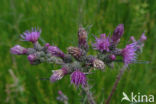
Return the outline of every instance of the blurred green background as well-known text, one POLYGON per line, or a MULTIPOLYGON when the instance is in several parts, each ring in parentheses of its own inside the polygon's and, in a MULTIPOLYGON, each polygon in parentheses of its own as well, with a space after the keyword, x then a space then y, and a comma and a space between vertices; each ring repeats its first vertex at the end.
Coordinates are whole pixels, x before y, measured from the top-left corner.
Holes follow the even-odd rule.
MULTIPOLYGON (((40 80, 40 78, 49 78, 51 74, 51 70, 60 68, 56 66, 44 63, 37 66, 33 66, 29 64, 26 56, 16 56, 10 54, 10 48, 16 44, 19 44, 25 47, 32 47, 32 44, 27 42, 21 42, 19 35, 24 32, 24 31, 33 27, 39 27, 43 30, 41 36, 46 42, 53 43, 59 47, 65 52, 67 47, 72 45, 75 46, 77 45, 77 33, 79 24, 83 24, 83 25, 87 30, 89 34, 89 44, 91 45, 92 41, 94 41, 92 34, 99 36, 100 33, 112 33, 114 29, 118 24, 123 23, 125 27, 125 32, 119 46, 124 48, 127 43, 131 35, 132 35, 139 39, 141 34, 145 31, 148 38, 145 44, 143 54, 140 55, 138 59, 141 60, 150 61, 150 64, 141 63, 143 64, 136 64, 130 65, 129 70, 126 71, 120 82, 116 91, 111 100, 111 104, 121 104, 122 93, 123 91, 129 95, 133 91, 136 95, 139 91, 143 95, 150 95, 148 94, 156 95, 156 23, 156 0, 0 0, 0 104, 57 104, 61 103, 56 100, 58 90, 62 90, 69 98, 70 104, 80 104, 82 96, 80 96, 80 89, 76 89, 73 85, 70 84, 70 80, 69 76, 64 77, 63 79, 55 83, 51 83, 47 80, 40 80)), ((121 64, 117 64, 115 69, 111 69, 107 68, 105 72, 95 71, 95 74, 89 75, 90 79, 89 83, 93 85, 92 91, 98 104, 103 104, 110 92, 121 64)), ((89 54, 96 54, 91 50, 89 54)), ((124 101, 123 104, 129 104, 129 102, 124 101)), ((84 104, 87 102, 82 102, 84 104)))

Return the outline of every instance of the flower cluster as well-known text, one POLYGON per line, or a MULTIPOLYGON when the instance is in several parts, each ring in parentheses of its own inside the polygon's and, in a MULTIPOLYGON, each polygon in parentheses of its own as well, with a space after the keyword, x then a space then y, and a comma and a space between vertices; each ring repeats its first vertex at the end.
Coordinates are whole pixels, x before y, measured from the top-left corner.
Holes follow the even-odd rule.
POLYGON ((76 85, 77 86, 83 85, 81 86, 86 86, 87 82, 87 74, 94 69, 98 69, 103 70, 106 68, 105 67, 109 66, 115 62, 122 62, 126 65, 130 64, 135 62, 137 58, 137 54, 142 51, 142 49, 144 45, 144 43, 147 38, 144 32, 141 36, 139 40, 135 40, 134 36, 131 36, 130 39, 133 42, 125 46, 125 48, 121 49, 117 47, 117 45, 120 41, 120 39, 123 35, 124 31, 124 26, 123 24, 119 24, 114 31, 111 38, 111 36, 106 36, 106 34, 101 34, 99 38, 95 37, 95 43, 92 44, 93 48, 93 49, 97 50, 97 55, 88 55, 88 50, 89 46, 87 41, 88 39, 88 35, 84 28, 80 26, 78 33, 78 46, 69 46, 67 49, 67 54, 62 51, 56 46, 52 46, 48 43, 47 43, 43 46, 42 47, 38 40, 42 31, 34 29, 31 32, 29 31, 24 32, 24 35, 21 35, 22 39, 23 39, 32 43, 34 47, 32 48, 25 48, 19 45, 17 45, 10 49, 11 53, 17 55, 27 55, 28 60, 32 65, 36 65, 45 62, 50 63, 54 63, 59 65, 63 68, 56 70, 51 71, 53 72, 50 78, 48 79, 52 82, 54 82, 61 79, 66 75, 70 75, 71 79, 71 83, 76 85), (120 58, 117 57, 122 57, 122 59, 120 58))

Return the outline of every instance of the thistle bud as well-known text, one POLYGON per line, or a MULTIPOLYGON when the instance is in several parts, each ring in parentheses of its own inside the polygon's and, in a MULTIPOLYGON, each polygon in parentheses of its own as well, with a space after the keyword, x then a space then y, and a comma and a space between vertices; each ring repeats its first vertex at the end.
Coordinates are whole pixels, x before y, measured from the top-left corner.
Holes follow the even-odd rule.
POLYGON ((112 61, 116 60, 116 56, 113 54, 109 56, 112 61))
POLYGON ((78 38, 79 44, 79 48, 86 50, 88 49, 87 38, 87 36, 88 38, 87 33, 84 28, 80 27, 78 33, 78 38))
POLYGON ((29 55, 28 56, 28 60, 31 62, 35 61, 37 58, 35 54, 31 54, 29 55))
POLYGON ((22 55, 27 53, 27 49, 19 45, 17 45, 12 48, 10 50, 11 53, 17 55, 22 55))
POLYGON ((140 41, 143 42, 148 39, 147 38, 147 36, 146 38, 145 33, 143 33, 140 38, 140 41))
POLYGON ((48 43, 46 43, 45 46, 47 48, 51 45, 48 43))
POLYGON ((120 39, 124 32, 124 25, 123 24, 119 24, 114 31, 112 38, 112 40, 114 43, 118 43, 119 39, 120 39))
POLYGON ((104 69, 105 66, 103 61, 99 60, 100 59, 95 59, 93 62, 93 67, 99 69, 104 69))
POLYGON ((53 74, 51 75, 50 80, 52 82, 54 82, 63 78, 66 73, 67 75, 67 69, 65 68, 64 68, 57 70, 53 70, 53 74))
POLYGON ((71 54, 74 58, 78 59, 83 55, 83 51, 79 48, 75 47, 70 47, 67 49, 69 54, 71 54))
POLYGON ((48 48, 48 52, 55 56, 59 57, 64 58, 64 54, 58 47, 54 46, 49 46, 48 48))

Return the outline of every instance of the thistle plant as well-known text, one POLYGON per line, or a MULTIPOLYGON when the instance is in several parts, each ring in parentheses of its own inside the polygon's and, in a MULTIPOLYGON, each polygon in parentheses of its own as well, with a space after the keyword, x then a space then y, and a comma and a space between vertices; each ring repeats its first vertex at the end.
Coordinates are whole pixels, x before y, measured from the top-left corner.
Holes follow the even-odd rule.
MULTIPOLYGON (((118 84, 125 70, 128 66, 130 64, 137 62, 137 57, 140 52, 141 54, 146 38, 145 33, 142 34, 139 40, 136 40, 133 35, 130 37, 131 43, 126 45, 125 48, 118 48, 118 43, 119 45, 120 39, 124 33, 124 26, 123 24, 119 24, 114 31, 112 35, 112 36, 104 34, 102 34, 98 37, 95 37, 95 41, 92 45, 92 48, 97 51, 96 54, 92 55, 88 54, 88 51, 89 45, 87 41, 88 39, 88 35, 86 31, 83 27, 80 27, 78 31, 78 45, 76 46, 69 46, 67 49, 67 53, 65 53, 58 48, 57 46, 51 45, 47 43, 42 46, 39 42, 38 40, 40 36, 41 32, 41 30, 37 29, 32 29, 32 31, 28 31, 24 32, 21 36, 21 38, 25 41, 31 42, 33 44, 33 48, 25 48, 19 45, 15 45, 10 51, 12 54, 19 55, 26 55, 30 64, 35 65, 37 65, 41 63, 46 62, 50 64, 56 64, 61 66, 61 68, 57 70, 52 70, 52 74, 49 78, 50 82, 54 83, 56 81, 60 80, 67 75, 70 75, 71 83, 77 87, 82 87, 82 88, 86 93, 87 98, 89 103, 91 104, 95 104, 95 100, 90 91, 90 87, 88 83, 89 78, 88 80, 87 76, 88 74, 92 74, 91 72, 93 69, 102 71, 111 66, 115 63, 122 62, 123 64, 123 68, 121 68, 119 73, 114 84, 111 92, 110 95, 106 101, 106 104, 109 104, 110 101, 112 96, 115 91, 118 84)), ((64 94, 60 93, 61 97, 64 94)), ((66 102, 67 104, 67 99, 66 102)))

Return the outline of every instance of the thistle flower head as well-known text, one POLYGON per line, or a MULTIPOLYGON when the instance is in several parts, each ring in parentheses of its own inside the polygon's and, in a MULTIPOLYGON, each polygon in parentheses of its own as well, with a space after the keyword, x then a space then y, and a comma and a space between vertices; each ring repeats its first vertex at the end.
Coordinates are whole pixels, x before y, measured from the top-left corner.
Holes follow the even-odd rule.
POLYGON ((140 41, 143 42, 148 39, 147 38, 147 36, 146 38, 145 33, 143 33, 140 38, 140 41))
POLYGON ((87 37, 88 37, 87 33, 84 28, 80 27, 78 33, 78 35, 79 47, 86 50, 87 48, 88 50, 87 37))
POLYGON ((117 43, 123 34, 124 32, 124 25, 123 24, 119 24, 114 31, 112 38, 112 41, 115 43, 117 43))
POLYGON ((83 55, 83 53, 81 49, 76 47, 68 47, 68 49, 67 49, 69 54, 71 54, 74 58, 78 59, 79 58, 83 55))
POLYGON ((63 69, 55 70, 54 69, 52 76, 51 74, 50 81, 53 82, 54 82, 63 78, 64 75, 67 74, 67 69, 65 68, 61 68, 63 69))
POLYGON ((36 55, 34 54, 29 54, 31 55, 27 55, 29 56, 27 57, 30 62, 32 62, 36 60, 36 55))
POLYGON ((84 86, 85 86, 87 81, 86 82, 86 77, 84 73, 78 70, 74 71, 71 75, 71 83, 76 85, 77 86, 81 85, 84 86))
POLYGON ((24 34, 20 36, 26 41, 29 41, 33 43, 37 42, 37 41, 40 36, 41 30, 32 29, 32 31, 28 31, 24 32, 24 34))
POLYGON ((48 53, 49 51, 52 55, 63 58, 64 56, 64 54, 58 47, 54 46, 49 46, 48 49, 48 53))
POLYGON ((93 62, 93 67, 99 69, 104 69, 105 65, 104 62, 98 59, 94 59, 93 62))
POLYGON ((101 51, 101 52, 106 51, 108 52, 109 51, 110 41, 109 37, 106 37, 106 34, 102 34, 101 33, 100 38, 96 38, 96 43, 93 44, 94 49, 101 51))
POLYGON ((137 50, 136 46, 136 42, 128 45, 126 45, 126 46, 122 51, 121 53, 123 57, 124 62, 125 64, 129 64, 135 61, 136 61, 136 50, 137 50))
POLYGON ((27 49, 19 45, 16 45, 10 49, 10 52, 13 54, 18 55, 22 55, 27 53, 27 49))

